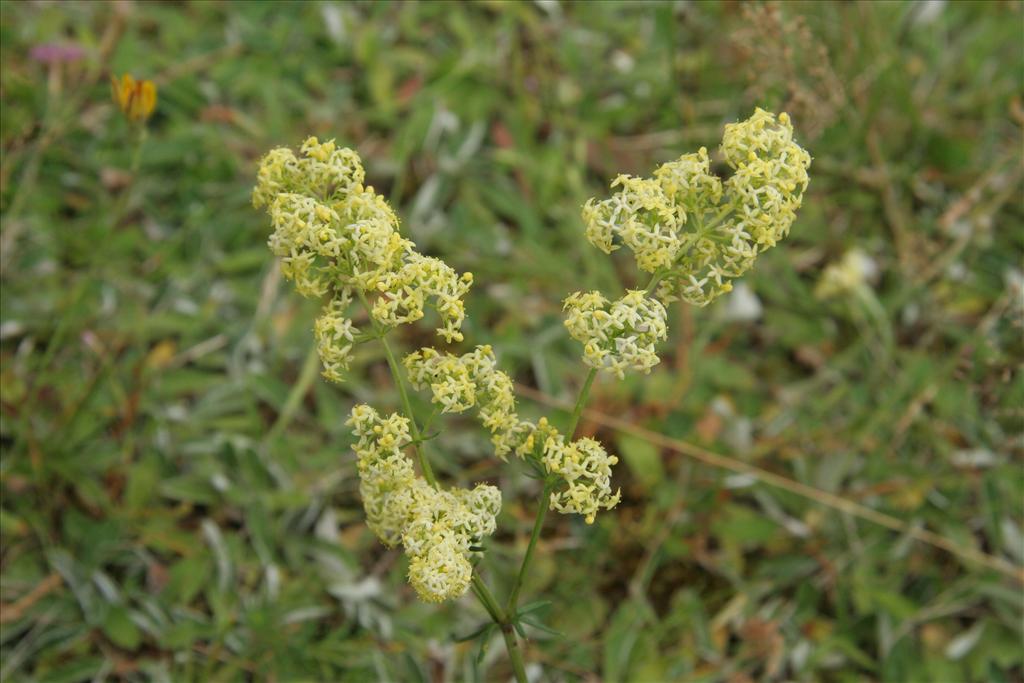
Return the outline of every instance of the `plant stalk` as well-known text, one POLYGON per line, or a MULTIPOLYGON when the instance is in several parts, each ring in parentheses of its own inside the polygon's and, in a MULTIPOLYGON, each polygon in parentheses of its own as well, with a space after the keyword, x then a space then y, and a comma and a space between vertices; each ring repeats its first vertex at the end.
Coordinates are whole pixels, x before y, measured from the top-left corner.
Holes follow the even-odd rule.
POLYGON ((506 622, 500 625, 500 627, 513 668, 517 683, 528 683, 528 678, 526 674, 522 651, 519 645, 515 631, 511 623, 506 622))
MULTIPOLYGON (((547 479, 544 485, 528 546, 507 604, 507 608, 503 611, 498 607, 496 613, 501 619, 496 621, 500 627, 518 683, 527 682, 522 653, 513 624, 517 614, 519 596, 530 566, 543 526, 550 503, 550 496, 556 482, 552 479, 547 479)), ((576 402, 566 433, 570 440, 573 436, 597 374, 597 370, 592 368, 588 373, 576 402)), ((492 612, 494 606, 488 607, 485 600, 490 597, 485 585, 474 572, 473 577, 475 592, 488 611, 492 612)))
POLYGON ((502 609, 484 582, 474 570, 472 578, 472 585, 474 593, 501 631, 517 683, 528 683, 524 665, 522 649, 519 645, 511 618, 511 614, 502 609))
POLYGON ((654 273, 651 279, 644 288, 643 292, 650 292, 658 283, 662 279, 663 275, 662 271, 657 271, 659 272, 654 273))
POLYGON ((518 598, 526 576, 529 565, 539 538, 549 505, 551 492, 554 486, 553 482, 549 481, 545 483, 530 539, 522 564, 508 602, 507 611, 510 616, 514 618, 517 613, 518 598))
POLYGON ((437 481, 428 460, 423 452, 420 432, 412 408, 400 367, 389 344, 386 339, 386 333, 373 316, 371 308, 363 292, 356 287, 357 296, 368 314, 371 323, 381 342, 394 381, 398 389, 404 413, 409 420, 410 430, 413 437, 413 446, 424 477, 431 486, 438 488, 437 481))
MULTIPOLYGON (((555 485, 556 481, 549 478, 545 482, 529 543, 508 603, 508 612, 513 618, 516 613, 518 598, 528 570, 536 545, 538 541, 550 502, 550 496, 555 485)), ((584 407, 588 400, 592 386, 597 374, 597 369, 592 368, 588 373, 577 400, 566 432, 567 438, 571 440, 574 435, 584 407)))
POLYGON ((478 599, 496 624, 500 625, 503 620, 503 615, 497 602, 486 585, 476 572, 474 567, 471 586, 478 599))
POLYGON ((125 216, 129 205, 130 195, 136 184, 138 174, 141 164, 142 152, 148 137, 148 130, 145 123, 139 123, 134 136, 133 152, 128 173, 130 178, 128 185, 122 189, 120 194, 115 201, 115 205, 111 212, 115 228, 125 216))
POLYGON ((574 435, 584 407, 588 400, 591 388, 598 371, 596 368, 591 368, 587 376, 576 402, 566 433, 566 439, 571 440, 574 435))

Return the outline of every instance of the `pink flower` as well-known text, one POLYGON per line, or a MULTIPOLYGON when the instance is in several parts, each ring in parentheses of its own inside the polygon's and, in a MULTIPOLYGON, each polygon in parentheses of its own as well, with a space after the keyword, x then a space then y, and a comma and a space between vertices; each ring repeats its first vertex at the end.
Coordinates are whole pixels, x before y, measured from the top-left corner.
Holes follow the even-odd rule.
POLYGON ((44 43, 33 47, 30 52, 30 58, 44 64, 67 63, 75 62, 81 60, 85 55, 85 50, 79 45, 73 43, 69 44, 44 43))

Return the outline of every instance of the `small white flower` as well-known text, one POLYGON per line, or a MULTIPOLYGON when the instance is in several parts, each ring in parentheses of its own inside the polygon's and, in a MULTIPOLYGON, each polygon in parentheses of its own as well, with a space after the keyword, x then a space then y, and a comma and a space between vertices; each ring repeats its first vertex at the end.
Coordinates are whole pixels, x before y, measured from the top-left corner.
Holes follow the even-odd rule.
POLYGON ((850 293, 867 286, 878 276, 878 267, 874 260, 862 250, 858 248, 852 248, 846 252, 840 260, 827 266, 824 270, 815 288, 815 295, 820 298, 826 299, 850 293))

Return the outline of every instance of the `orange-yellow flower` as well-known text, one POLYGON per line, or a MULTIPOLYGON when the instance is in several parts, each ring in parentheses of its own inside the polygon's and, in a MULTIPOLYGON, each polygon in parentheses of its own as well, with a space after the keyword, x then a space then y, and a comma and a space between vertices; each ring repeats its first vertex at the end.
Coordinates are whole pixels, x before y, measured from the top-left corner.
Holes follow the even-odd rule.
POLYGON ((146 80, 136 81, 130 74, 125 74, 119 79, 113 76, 111 78, 113 98, 115 102, 130 121, 135 122, 147 120, 151 115, 155 107, 157 96, 156 87, 152 81, 146 80))

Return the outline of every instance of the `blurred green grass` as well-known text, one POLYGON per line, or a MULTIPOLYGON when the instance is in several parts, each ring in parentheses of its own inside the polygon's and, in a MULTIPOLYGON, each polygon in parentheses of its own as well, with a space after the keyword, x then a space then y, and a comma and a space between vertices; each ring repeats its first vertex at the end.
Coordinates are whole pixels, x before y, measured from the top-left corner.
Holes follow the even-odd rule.
MULTIPOLYGON (((363 347, 350 383, 340 390, 319 380, 310 358, 313 303, 300 300, 281 279, 264 244, 269 226, 247 201, 259 155, 313 133, 359 149, 372 184, 391 198, 420 248, 476 275, 466 332, 468 343, 492 343, 520 383, 565 399, 582 376, 577 350, 560 328, 560 301, 570 290, 631 285, 636 275, 627 260, 606 258, 583 241, 578 207, 619 172, 646 174, 659 162, 719 141, 723 124, 749 115, 755 105, 789 111, 814 160, 811 189, 791 237, 761 259, 742 290, 706 309, 677 308, 662 365, 652 376, 597 384, 593 408, 853 500, 1020 567, 1024 559, 1024 456, 1022 136, 1021 3, 786 3, 773 10, 730 3, 437 3, 0 4, 2 74, 0 288, 1 677, 5 680, 507 680, 509 672, 501 645, 453 644, 484 618, 470 599, 439 608, 418 603, 406 585, 401 554, 385 551, 365 528, 344 420, 354 400, 397 403, 377 350, 363 347), (108 75, 125 72, 158 81, 159 101, 137 175, 130 174, 133 137, 109 98, 108 75), (823 301, 812 294, 823 270, 853 247, 868 253, 879 273, 870 285, 882 314, 869 320, 854 299, 823 301), (30 57, 33 45, 77 43, 85 58, 53 68, 30 57)), ((1024 679, 1021 585, 1012 578, 810 501, 589 423, 624 458, 615 475, 625 500, 590 528, 562 515, 550 519, 524 599, 551 598, 547 620, 564 638, 533 631, 527 654, 542 680, 671 681, 1012 681, 1024 679)), ((483 571, 506 585, 526 540, 535 488, 516 467, 490 459, 484 433, 452 419, 432 450, 434 466, 448 478, 500 482, 507 503, 483 571)), ((428 342, 429 330, 404 330, 407 347, 428 342)))

